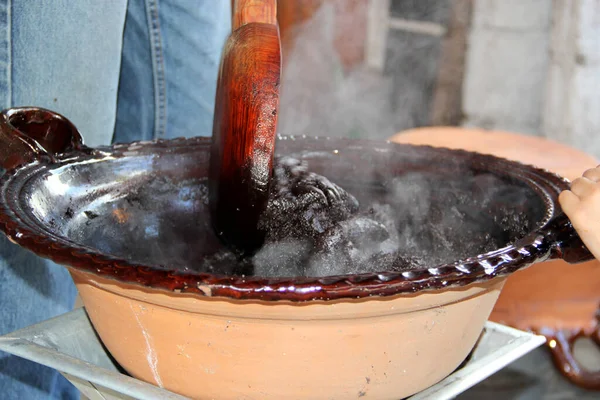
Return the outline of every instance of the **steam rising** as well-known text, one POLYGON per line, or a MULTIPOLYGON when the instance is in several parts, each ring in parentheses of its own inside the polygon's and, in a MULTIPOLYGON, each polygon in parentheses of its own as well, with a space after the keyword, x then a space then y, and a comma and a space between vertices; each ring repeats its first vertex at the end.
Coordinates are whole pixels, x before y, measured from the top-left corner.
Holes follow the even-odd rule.
POLYGON ((395 119, 393 115, 390 100, 392 93, 392 77, 371 71, 362 64, 346 70, 334 45, 335 41, 333 26, 335 7, 331 2, 325 2, 316 12, 311 19, 296 28, 294 46, 289 53, 285 54, 278 125, 279 132, 288 135, 296 135, 309 134, 317 136, 337 136, 357 138, 366 136, 383 138, 395 133, 395 119))
MULTIPOLYGON (((370 69, 365 62, 349 65, 343 62, 336 47, 336 24, 352 24, 351 29, 365 29, 365 26, 355 26, 356 21, 345 21, 335 7, 348 6, 346 0, 324 2, 309 20, 294 28, 294 46, 284 53, 284 66, 282 79, 279 121, 279 132, 288 135, 308 135, 358 138, 385 139, 402 130, 427 125, 429 121, 429 109, 438 72, 438 60, 441 54, 441 38, 409 32, 388 31, 385 68, 382 72, 370 69)), ((425 18, 444 24, 449 12, 448 1, 420 1, 404 2, 406 7, 393 11, 406 18, 417 17, 409 14, 411 9, 420 9, 425 18)), ((354 2, 354 14, 367 15, 367 2, 354 2)))
MULTIPOLYGON (((200 160, 190 155, 163 156, 161 164, 176 163, 174 176, 145 178, 126 187, 108 199, 71 198, 67 211, 45 210, 50 225, 56 224, 62 235, 110 254, 144 264, 159 265, 180 270, 233 275, 255 275, 269 277, 324 276, 413 269, 451 262, 505 246, 530 231, 541 218, 545 206, 531 188, 509 179, 473 170, 457 161, 452 169, 442 163, 429 167, 439 160, 419 160, 416 168, 391 172, 384 156, 377 154, 370 160, 360 160, 360 171, 353 170, 351 161, 339 164, 346 155, 332 156, 329 152, 322 168, 314 172, 306 154, 280 155, 275 165, 275 177, 267 210, 262 217, 260 228, 266 232, 266 243, 252 258, 240 259, 218 242, 208 219, 206 180, 188 175, 185 180, 176 175, 202 166, 200 160)), ((296 47, 286 55, 279 118, 279 131, 287 135, 365 137, 383 139, 402 129, 422 124, 424 119, 409 106, 426 109, 426 90, 413 76, 424 73, 417 63, 399 62, 403 72, 402 94, 394 93, 394 76, 368 70, 363 64, 346 70, 337 55, 332 24, 335 6, 326 1, 310 21, 298 28, 296 47)), ((419 45, 430 38, 414 38, 413 47, 420 52, 419 45)), ((410 159, 412 154, 401 154, 410 159)))
MULTIPOLYGON (((276 184, 268 210, 263 216, 266 222, 267 244, 253 259, 254 274, 261 276, 324 276, 406 270, 452 262, 502 247, 523 236, 535 226, 535 218, 539 218, 539 210, 531 209, 538 203, 530 201, 533 194, 529 188, 486 173, 441 174, 433 172, 407 173, 389 180, 374 182, 379 189, 363 194, 360 204, 354 197, 324 177, 307 172, 297 160, 295 169, 276 168, 276 184), (326 195, 328 185, 335 196, 326 195)), ((287 158, 283 165, 292 165, 293 161, 287 158)))
POLYGON ((51 180, 46 180, 30 198, 37 199, 35 215, 59 235, 102 252, 139 263, 184 271, 206 272, 224 275, 254 275, 273 277, 320 276, 406 270, 451 262, 505 246, 532 230, 542 220, 545 208, 543 200, 532 188, 515 180, 472 168, 469 160, 439 159, 433 168, 425 153, 395 152, 385 155, 377 151, 345 148, 339 152, 305 152, 278 158, 268 207, 261 220, 261 226, 266 232, 266 243, 254 257, 240 259, 221 244, 214 233, 209 218, 206 179, 185 175, 198 160, 197 153, 163 155, 160 166, 171 165, 173 175, 145 174, 104 186, 100 178, 113 179, 105 176, 106 169, 126 173, 135 161, 122 159, 122 168, 95 163, 77 165, 75 173, 66 172, 59 177, 71 183, 68 197, 51 191, 51 180), (92 181, 100 190, 90 190, 92 181), (365 166, 372 166, 373 171, 365 171, 365 166))

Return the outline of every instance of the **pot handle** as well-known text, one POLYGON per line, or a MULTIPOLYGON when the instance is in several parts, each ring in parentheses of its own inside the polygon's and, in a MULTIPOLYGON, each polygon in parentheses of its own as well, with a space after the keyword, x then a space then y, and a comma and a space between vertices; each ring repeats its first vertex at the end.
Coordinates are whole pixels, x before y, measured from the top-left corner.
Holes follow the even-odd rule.
POLYGON ((553 239, 555 243, 552 253, 552 258, 559 258, 569 263, 574 264, 589 261, 595 259, 594 255, 590 252, 581 239, 571 222, 565 214, 561 213, 551 224, 551 230, 554 231, 556 236, 553 239))
POLYGON ((592 390, 600 390, 600 371, 589 371, 580 365, 574 356, 573 351, 576 341, 581 338, 589 338, 598 346, 600 346, 600 331, 597 326, 592 332, 586 332, 582 330, 572 331, 557 331, 545 336, 547 337, 547 345, 551 352, 553 361, 555 365, 560 371, 565 376, 573 383, 584 388, 592 390))
POLYGON ((20 107, 3 110, 0 114, 0 165, 6 170, 10 170, 27 163, 45 160, 52 162, 56 162, 56 156, 73 151, 84 149, 82 137, 73 124, 63 116, 43 108, 27 107, 20 107))

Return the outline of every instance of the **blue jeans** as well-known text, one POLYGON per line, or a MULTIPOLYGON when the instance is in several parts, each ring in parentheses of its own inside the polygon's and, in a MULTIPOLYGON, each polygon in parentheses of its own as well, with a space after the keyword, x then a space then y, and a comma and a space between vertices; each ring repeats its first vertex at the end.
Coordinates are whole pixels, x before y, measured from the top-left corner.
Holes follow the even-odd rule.
MULTIPOLYGON (((82 0, 22 1, 0 0, 0 108, 28 105, 42 106, 66 115, 79 129, 89 146, 135 140, 184 136, 210 135, 217 73, 221 49, 230 28, 230 0, 82 0)), ((4 334, 72 310, 76 290, 66 269, 36 256, 9 242, 4 236, 0 234, 0 334, 4 334)), ((55 370, 0 352, 0 398, 5 399, 79 399, 77 391, 55 370)))

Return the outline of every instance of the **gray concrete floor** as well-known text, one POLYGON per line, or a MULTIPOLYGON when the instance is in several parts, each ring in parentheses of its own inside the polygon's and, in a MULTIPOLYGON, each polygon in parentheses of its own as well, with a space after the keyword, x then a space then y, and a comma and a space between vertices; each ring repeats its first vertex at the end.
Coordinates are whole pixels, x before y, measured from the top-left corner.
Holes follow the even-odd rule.
MULTIPOLYGON (((574 399, 583 400, 600 399, 600 392, 595 392, 582 389, 572 384, 559 373, 553 364, 548 350, 544 347, 540 347, 482 382, 456 398, 459 400, 477 400, 481 399, 492 400, 567 400, 574 399)), ((600 371, 600 354, 595 346, 589 343, 582 343, 576 355, 587 369, 600 371)))

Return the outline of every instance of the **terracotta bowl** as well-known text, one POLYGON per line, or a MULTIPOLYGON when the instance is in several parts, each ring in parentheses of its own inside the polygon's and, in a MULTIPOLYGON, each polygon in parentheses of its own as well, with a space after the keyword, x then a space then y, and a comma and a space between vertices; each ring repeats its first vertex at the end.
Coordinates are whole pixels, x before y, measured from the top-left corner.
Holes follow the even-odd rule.
MULTIPOLYGON (((202 138, 119 145, 94 149, 85 147, 77 130, 63 117, 46 110, 21 107, 0 113, 0 158, 6 171, 0 182, 0 228, 13 242, 66 266, 73 276, 93 325, 111 354, 130 375, 193 398, 338 398, 399 399, 435 384, 456 369, 472 350, 509 274, 551 257, 576 262, 591 258, 557 203, 557 195, 568 186, 564 179, 545 171, 503 159, 461 151, 390 143, 335 139, 279 137, 276 151, 304 159, 312 170, 328 177, 361 198, 376 196, 387 191, 390 180, 414 173, 427 174, 435 179, 437 191, 450 182, 461 184, 469 177, 486 177, 485 182, 501 182, 526 194, 521 207, 532 227, 529 232, 504 247, 481 254, 470 254, 444 263, 411 270, 391 270, 339 276, 273 278, 193 269, 203 258, 201 247, 213 239, 202 199, 206 186, 209 140, 202 138)), ((513 207, 509 201, 492 199, 490 208, 480 212, 494 213, 494 207, 513 207)))
MULTIPOLYGON (((575 341, 581 337, 588 337, 600 343, 600 331, 598 325, 598 311, 600 303, 600 263, 597 259, 569 267, 569 273, 565 274, 566 263, 562 260, 552 260, 540 263, 511 276, 507 281, 490 317, 491 320, 524 330, 528 330, 548 336, 548 347, 551 351, 557 368, 574 383, 589 389, 600 390, 600 373, 589 371, 578 363, 573 350, 575 341)), ((583 172, 600 164, 597 159, 577 149, 543 138, 506 132, 448 127, 426 127, 401 132, 393 137, 392 141, 406 144, 425 145, 466 150, 503 157, 549 170, 572 180, 581 176, 583 172)))

